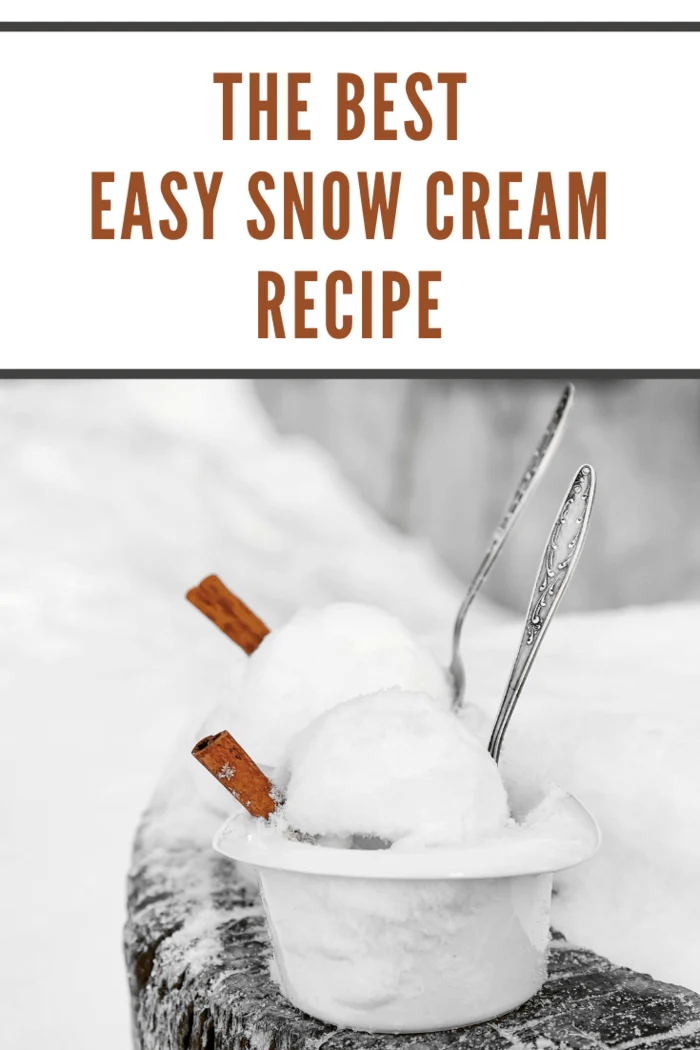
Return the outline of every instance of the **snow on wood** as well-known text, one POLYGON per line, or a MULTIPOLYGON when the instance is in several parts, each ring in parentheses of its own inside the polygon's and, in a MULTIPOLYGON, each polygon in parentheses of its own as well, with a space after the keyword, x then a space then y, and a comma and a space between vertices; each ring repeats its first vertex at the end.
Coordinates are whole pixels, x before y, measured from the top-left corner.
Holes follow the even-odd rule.
POLYGON ((584 948, 575 947, 555 932, 550 953, 549 980, 541 992, 517 1011, 495 1021, 464 1029, 419 1036, 379 1036, 336 1029, 297 1011, 285 1001, 270 974, 271 951, 259 899, 231 862, 215 853, 209 843, 219 817, 202 803, 193 788, 190 774, 184 766, 160 789, 143 819, 136 838, 130 881, 125 947, 132 1002, 135 1045, 141 1050, 315 1050, 370 1050, 381 1045, 383 1050, 439 1050, 449 1047, 477 1050, 697 1050, 700 1038, 700 995, 618 966, 584 948))

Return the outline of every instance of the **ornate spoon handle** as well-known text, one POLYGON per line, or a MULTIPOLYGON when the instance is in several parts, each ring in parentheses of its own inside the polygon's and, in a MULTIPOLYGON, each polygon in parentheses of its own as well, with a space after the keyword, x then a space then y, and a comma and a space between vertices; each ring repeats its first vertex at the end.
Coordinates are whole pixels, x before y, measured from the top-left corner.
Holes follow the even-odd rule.
POLYGON ((579 470, 556 519, 539 568, 529 606, 523 634, 501 705, 498 712, 488 747, 489 752, 498 763, 506 729, 547 628, 573 574, 586 537, 596 486, 595 472, 590 465, 584 465, 579 470))
POLYGON ((461 704, 464 694, 465 674, 459 648, 462 626, 468 610, 497 558, 527 498, 531 494, 542 475, 556 448, 563 432, 566 420, 573 403, 574 387, 570 382, 564 389, 555 410, 493 535, 489 546, 469 587, 456 618, 453 634, 452 659, 449 670, 451 675, 454 692, 453 707, 458 708, 461 704))

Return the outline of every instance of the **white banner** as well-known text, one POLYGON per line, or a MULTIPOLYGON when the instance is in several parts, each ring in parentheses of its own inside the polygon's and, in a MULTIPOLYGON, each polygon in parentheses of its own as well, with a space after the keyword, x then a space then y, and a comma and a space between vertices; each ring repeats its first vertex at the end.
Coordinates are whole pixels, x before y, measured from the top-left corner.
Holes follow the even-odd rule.
POLYGON ((697 363, 695 245, 698 240, 696 110, 700 89, 700 34, 691 31, 324 32, 0 32, 1 240, 0 368, 355 369, 528 369, 691 368, 697 363))

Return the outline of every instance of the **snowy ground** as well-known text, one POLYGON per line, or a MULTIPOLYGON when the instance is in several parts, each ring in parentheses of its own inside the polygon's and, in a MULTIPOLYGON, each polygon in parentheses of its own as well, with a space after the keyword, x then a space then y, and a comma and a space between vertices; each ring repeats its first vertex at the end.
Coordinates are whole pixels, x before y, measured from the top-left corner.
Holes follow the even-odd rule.
MULTIPOLYGON (((325 455, 310 443, 276 437, 246 384, 177 381, 33 382, 0 384, 0 449, 4 497, 0 531, 0 605, 3 756, 0 766, 0 873, 3 888, 2 1027, 12 1044, 122 1050, 130 1045, 129 1018, 121 949, 124 885, 133 828, 175 740, 196 734, 208 709, 226 702, 239 653, 181 597, 187 587, 211 571, 217 571, 273 627, 301 603, 317 604, 343 597, 374 601, 393 611, 444 655, 460 588, 424 545, 395 534, 360 502, 325 455)), ((601 857, 565 883, 559 899, 562 927, 575 939, 655 975, 700 988, 696 943, 700 929, 693 893, 700 880, 700 848, 685 831, 697 825, 698 765, 693 758, 700 738, 697 645, 700 607, 678 607, 562 620, 552 628, 513 727, 513 750, 526 752, 591 803, 608 836, 601 857)), ((482 601, 471 619, 467 641, 474 692, 491 708, 504 684, 518 628, 482 601)))

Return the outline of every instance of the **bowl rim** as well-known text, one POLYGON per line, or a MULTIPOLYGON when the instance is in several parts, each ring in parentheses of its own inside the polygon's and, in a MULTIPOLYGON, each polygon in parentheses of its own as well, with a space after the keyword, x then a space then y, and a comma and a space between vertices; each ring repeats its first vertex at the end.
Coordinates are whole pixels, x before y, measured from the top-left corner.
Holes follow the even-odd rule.
POLYGON ((558 872, 593 857, 601 845, 601 829, 588 810, 576 797, 560 789, 547 817, 528 826, 515 824, 500 834, 459 849, 436 848, 412 851, 397 848, 384 850, 354 850, 322 846, 284 838, 272 828, 264 827, 243 810, 227 819, 218 829, 213 840, 214 849, 225 856, 261 869, 319 876, 374 879, 423 880, 508 878, 558 872))

